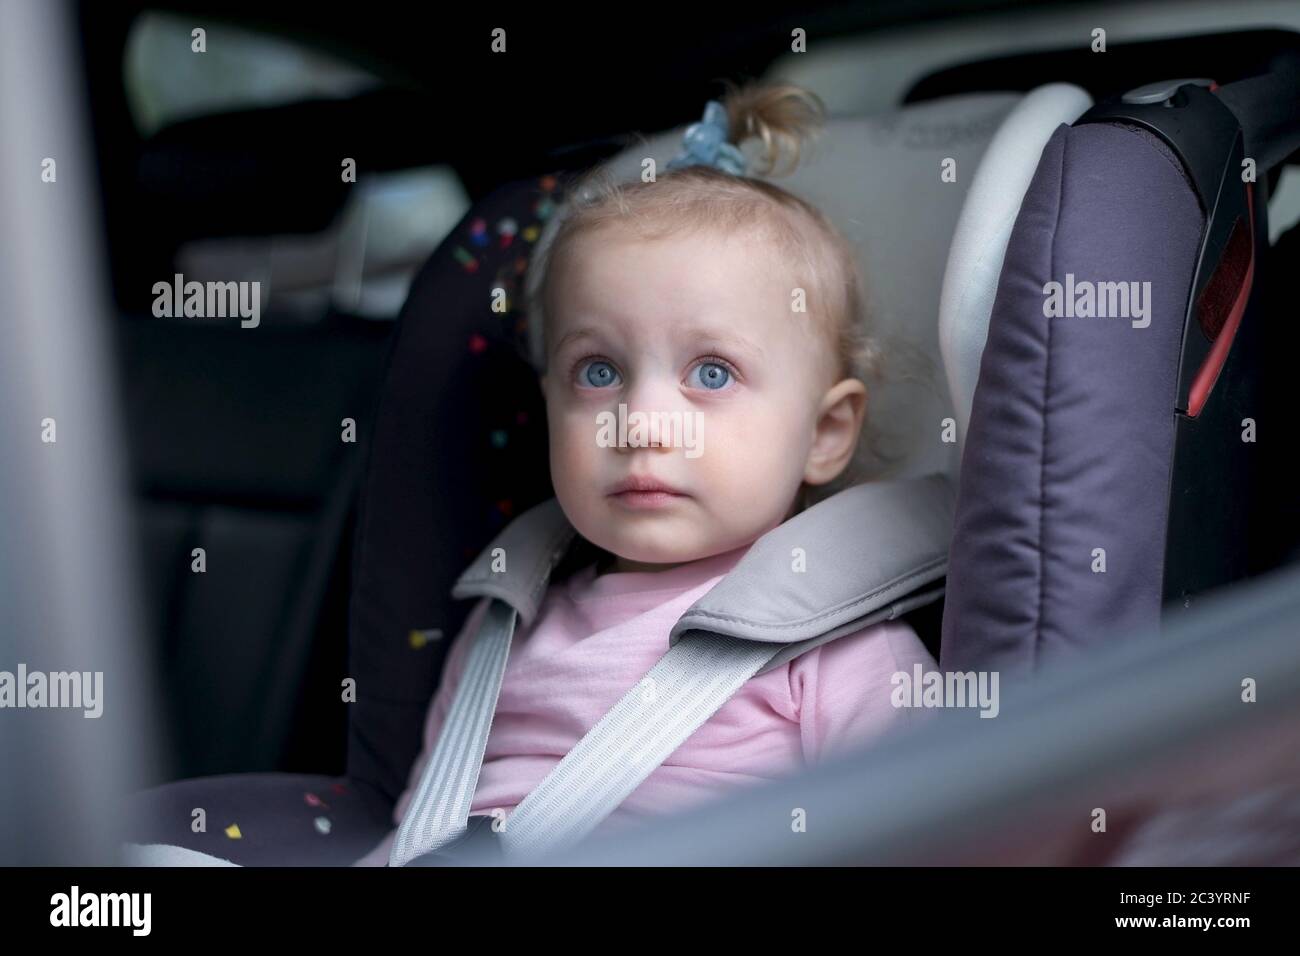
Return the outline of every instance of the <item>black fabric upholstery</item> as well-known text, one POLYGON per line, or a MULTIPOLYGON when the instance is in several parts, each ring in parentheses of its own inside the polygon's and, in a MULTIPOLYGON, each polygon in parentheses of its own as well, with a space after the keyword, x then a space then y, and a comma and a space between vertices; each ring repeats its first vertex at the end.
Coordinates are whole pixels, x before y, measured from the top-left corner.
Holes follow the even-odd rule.
POLYGON ((557 185, 550 178, 507 185, 481 202, 457 227, 417 276, 398 322, 377 414, 355 540, 350 627, 350 675, 357 680, 357 702, 351 706, 348 773, 396 801, 418 751, 424 713, 435 688, 448 647, 471 606, 449 597, 456 576, 512 516, 551 496, 544 411, 535 373, 524 357, 523 274, 538 231, 549 213, 557 185), (494 287, 506 290, 507 312, 492 311, 494 287), (411 639, 411 631, 439 631, 442 639, 424 643, 411 639), (501 229, 508 219, 517 229, 508 243, 501 229))
POLYGON ((182 846, 245 866, 347 866, 364 855, 388 833, 384 801, 376 794, 346 778, 318 775, 278 773, 242 773, 181 780, 134 794, 124 810, 130 843, 182 846), (204 829, 198 833, 194 828, 201 818, 204 829))

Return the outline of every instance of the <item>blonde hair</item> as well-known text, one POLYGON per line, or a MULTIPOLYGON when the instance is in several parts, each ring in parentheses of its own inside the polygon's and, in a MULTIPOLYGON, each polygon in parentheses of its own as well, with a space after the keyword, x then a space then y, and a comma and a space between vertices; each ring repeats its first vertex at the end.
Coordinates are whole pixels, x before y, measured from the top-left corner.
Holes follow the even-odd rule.
MULTIPOLYGON (((617 181, 603 165, 575 182, 555 223, 537 250, 527 278, 525 299, 533 364, 542 372, 546 364, 545 339, 550 267, 575 236, 615 224, 633 229, 642 239, 658 239, 701 229, 747 233, 774 243, 808 284, 807 309, 831 336, 840 377, 853 377, 869 383, 880 378, 881 351, 869 331, 864 287, 854 248, 819 209, 780 187, 750 175, 737 176, 711 166, 699 165, 659 172, 654 180, 617 181)), ((750 83, 740 86, 728 83, 722 102, 728 117, 730 143, 737 144, 758 142, 757 175, 789 175, 826 119, 824 105, 814 93, 792 84, 750 83)), ((819 498, 859 481, 863 456, 858 454, 839 479, 812 493, 819 498)))

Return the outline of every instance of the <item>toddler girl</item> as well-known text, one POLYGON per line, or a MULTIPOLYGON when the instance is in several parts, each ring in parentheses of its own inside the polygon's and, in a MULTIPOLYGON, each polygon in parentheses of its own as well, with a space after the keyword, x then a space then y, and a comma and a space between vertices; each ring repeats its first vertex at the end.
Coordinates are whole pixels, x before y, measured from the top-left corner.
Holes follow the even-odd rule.
MULTIPOLYGON (((548 415, 551 468, 556 497, 568 521, 607 557, 551 586, 531 627, 515 634, 470 813, 510 812, 665 653, 672 624, 731 569, 755 540, 802 509, 810 492, 852 482, 875 354, 865 333, 861 287, 852 248, 816 209, 776 186, 744 175, 747 160, 736 144, 759 140, 763 173, 797 163, 802 142, 821 118, 821 103, 796 87, 751 85, 731 91, 688 131, 683 154, 648 180, 623 185, 599 176, 577 191, 531 276, 529 310, 548 415), (601 422, 637 414, 678 422, 691 415, 698 424, 691 449, 663 436, 611 444, 601 422)), ((596 833, 720 797, 734 788, 786 775, 842 749, 859 746, 920 712, 891 706, 891 674, 936 665, 909 624, 896 620, 870 626, 808 652, 750 680, 632 792, 596 833)), ((487 601, 477 604, 452 648, 427 717, 423 747, 392 817, 400 823, 441 730, 487 601)), ((357 864, 386 864, 394 832, 357 864)))

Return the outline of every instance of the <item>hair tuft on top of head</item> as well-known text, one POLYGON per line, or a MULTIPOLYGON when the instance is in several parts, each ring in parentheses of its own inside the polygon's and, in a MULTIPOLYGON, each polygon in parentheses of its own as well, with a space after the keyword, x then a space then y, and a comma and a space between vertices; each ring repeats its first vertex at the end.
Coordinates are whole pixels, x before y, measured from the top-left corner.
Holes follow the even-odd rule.
POLYGON ((825 123, 826 109, 821 99, 811 91, 793 84, 753 81, 739 85, 729 80, 724 82, 726 92, 722 99, 730 124, 730 141, 738 146, 752 139, 762 142, 762 153, 755 174, 781 176, 793 171, 800 161, 805 141, 810 141, 825 123))

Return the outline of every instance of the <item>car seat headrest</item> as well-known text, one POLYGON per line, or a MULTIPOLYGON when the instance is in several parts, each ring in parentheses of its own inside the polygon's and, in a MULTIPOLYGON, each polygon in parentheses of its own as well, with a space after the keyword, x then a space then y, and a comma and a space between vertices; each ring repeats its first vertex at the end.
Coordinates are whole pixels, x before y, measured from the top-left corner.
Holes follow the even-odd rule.
POLYGON ((990 143, 971 182, 953 237, 944 276, 939 313, 939 342, 956 421, 959 456, 964 445, 984 345, 1007 246, 1016 217, 1047 140, 1060 124, 1070 124, 1092 105, 1091 96, 1080 87, 1057 82, 1032 90, 1012 109, 990 143))

